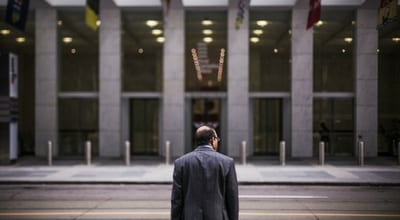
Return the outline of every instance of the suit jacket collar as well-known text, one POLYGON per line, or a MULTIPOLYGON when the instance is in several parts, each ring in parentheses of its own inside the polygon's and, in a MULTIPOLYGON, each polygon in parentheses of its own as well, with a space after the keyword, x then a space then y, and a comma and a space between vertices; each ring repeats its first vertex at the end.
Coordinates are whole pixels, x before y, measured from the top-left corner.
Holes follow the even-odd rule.
POLYGON ((213 146, 207 145, 200 145, 194 150, 197 151, 216 151, 211 147, 213 146))

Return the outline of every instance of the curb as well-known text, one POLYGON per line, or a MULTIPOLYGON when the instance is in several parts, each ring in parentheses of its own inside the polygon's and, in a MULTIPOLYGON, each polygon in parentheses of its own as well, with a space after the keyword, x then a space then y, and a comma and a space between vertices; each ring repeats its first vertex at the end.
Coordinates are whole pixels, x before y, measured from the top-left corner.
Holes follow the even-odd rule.
MULTIPOLYGON (((9 181, 0 181, 0 185, 172 185, 172 181, 78 181, 74 180, 70 181, 38 181, 20 180, 22 181, 14 180, 9 181)), ((291 182, 287 181, 265 182, 257 182, 241 181, 237 184, 245 186, 252 185, 272 185, 295 186, 374 186, 372 187, 389 186, 400 187, 400 182, 291 182)))

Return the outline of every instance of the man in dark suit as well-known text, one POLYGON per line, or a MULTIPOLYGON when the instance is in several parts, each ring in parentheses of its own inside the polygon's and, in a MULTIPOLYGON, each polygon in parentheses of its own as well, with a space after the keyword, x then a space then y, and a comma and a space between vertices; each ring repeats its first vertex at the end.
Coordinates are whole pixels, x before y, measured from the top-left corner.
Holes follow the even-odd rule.
POLYGON ((238 188, 236 172, 233 159, 217 152, 218 144, 219 139, 216 132, 213 128, 207 126, 203 126, 197 129, 195 136, 198 147, 193 151, 184 155, 176 160, 174 166, 172 195, 171 196, 171 220, 238 220, 239 205, 238 198, 238 188))

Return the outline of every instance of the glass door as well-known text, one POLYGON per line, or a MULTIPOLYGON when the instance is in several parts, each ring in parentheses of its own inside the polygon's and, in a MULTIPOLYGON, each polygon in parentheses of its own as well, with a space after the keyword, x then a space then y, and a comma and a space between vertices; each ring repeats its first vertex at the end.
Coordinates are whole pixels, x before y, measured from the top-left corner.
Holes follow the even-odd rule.
MULTIPOLYGON (((214 128, 219 136, 223 136, 221 134, 221 99, 217 98, 195 98, 191 100, 191 126, 192 136, 191 145, 193 149, 196 147, 195 138, 195 133, 198 128, 203 125, 207 125, 214 128)), ((222 146, 220 142, 218 150, 220 151, 222 146)))
POLYGON ((252 108, 253 112, 252 116, 253 130, 253 143, 254 155, 279 155, 279 143, 282 138, 282 99, 276 98, 258 98, 253 100, 252 108))
POLYGON ((325 98, 323 99, 315 99, 313 108, 314 114, 313 116, 314 120, 313 126, 314 134, 314 155, 318 154, 318 147, 319 141, 324 141, 326 146, 325 152, 329 155, 344 156, 348 156, 353 155, 354 151, 353 149, 354 143, 354 128, 353 105, 353 98, 325 98))
POLYGON ((131 154, 136 155, 158 155, 159 131, 159 99, 130 99, 130 132, 131 150, 131 154))
POLYGON ((98 100, 89 98, 63 98, 59 100, 58 116, 59 115, 58 121, 59 125, 59 155, 62 156, 72 157, 85 155, 85 141, 91 141, 92 145, 92 154, 97 157, 99 153, 98 122, 98 100))

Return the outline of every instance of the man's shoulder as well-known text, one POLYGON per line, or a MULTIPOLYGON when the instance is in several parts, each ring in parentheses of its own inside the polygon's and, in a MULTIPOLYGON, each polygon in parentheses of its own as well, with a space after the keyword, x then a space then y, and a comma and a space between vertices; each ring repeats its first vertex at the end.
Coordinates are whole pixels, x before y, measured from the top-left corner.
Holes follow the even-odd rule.
POLYGON ((194 151, 190 152, 189 152, 179 157, 175 160, 175 163, 178 163, 186 160, 189 159, 194 156, 194 151))
POLYGON ((182 163, 183 161, 187 161, 193 159, 193 157, 195 157, 199 154, 206 153, 210 155, 210 156, 214 156, 216 157, 220 160, 228 162, 234 162, 234 159, 230 157, 219 152, 213 151, 194 151, 187 153, 181 156, 175 160, 175 163, 182 163))
POLYGON ((224 160, 229 161, 234 161, 234 159, 226 155, 219 152, 216 152, 217 157, 218 157, 224 160))

